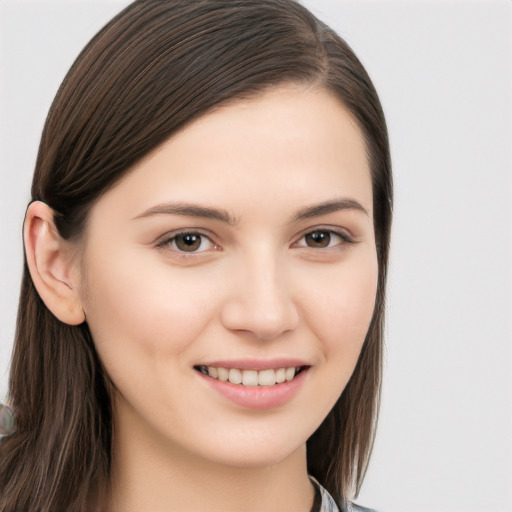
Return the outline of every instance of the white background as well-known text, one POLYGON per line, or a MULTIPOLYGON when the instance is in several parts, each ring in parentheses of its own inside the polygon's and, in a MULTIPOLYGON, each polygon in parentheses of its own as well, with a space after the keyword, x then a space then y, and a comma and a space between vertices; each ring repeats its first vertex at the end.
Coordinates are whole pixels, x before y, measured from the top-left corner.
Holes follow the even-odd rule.
MULTIPOLYGON (((461 512, 512 511, 512 170, 512 4, 509 0, 481 1, 375 1, 311 0, 303 2, 347 39, 369 71, 380 94, 389 126, 394 167, 396 200, 391 271, 384 393, 378 436, 371 464, 359 502, 383 512, 461 512)), ((64 75, 81 48, 99 28, 127 2, 115 0, 89 1, 42 1, 0 0, 0 397, 7 391, 7 371, 13 336, 22 263, 21 228, 41 131, 49 105, 64 75)))

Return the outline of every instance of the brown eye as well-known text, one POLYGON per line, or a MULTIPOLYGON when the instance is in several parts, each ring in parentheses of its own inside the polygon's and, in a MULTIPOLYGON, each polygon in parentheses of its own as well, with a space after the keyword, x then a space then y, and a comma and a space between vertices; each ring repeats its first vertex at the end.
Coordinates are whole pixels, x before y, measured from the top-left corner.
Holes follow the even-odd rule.
POLYGON ((327 229, 317 229, 304 234, 294 245, 295 247, 299 247, 315 249, 328 249, 341 248, 347 245, 350 245, 355 243, 352 237, 345 233, 327 229))
POLYGON ((211 238, 203 233, 195 231, 177 231, 179 232, 170 233, 157 244, 157 248, 171 253, 175 257, 192 257, 199 256, 201 253, 206 252, 221 250, 220 246, 213 242, 211 238))
POLYGON ((330 246, 331 240, 331 233, 324 231, 315 231, 305 235, 306 246, 313 248, 325 248, 330 246))
POLYGON ((182 233, 173 238, 177 249, 184 252, 194 252, 198 250, 201 246, 203 237, 199 234, 193 233, 182 233))

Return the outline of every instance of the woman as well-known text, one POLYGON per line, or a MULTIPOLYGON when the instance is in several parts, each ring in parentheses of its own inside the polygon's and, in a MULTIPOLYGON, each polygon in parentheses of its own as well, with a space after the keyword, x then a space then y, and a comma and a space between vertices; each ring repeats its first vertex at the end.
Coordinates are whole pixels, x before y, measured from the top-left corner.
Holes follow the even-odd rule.
POLYGON ((372 446, 380 387, 384 295, 391 215, 391 181, 388 142, 383 114, 371 81, 353 53, 339 37, 293 0, 253 1, 188 1, 133 2, 88 43, 67 75, 52 106, 43 132, 24 229, 26 259, 10 382, 10 400, 19 428, 0 445, 0 511, 29 510, 224 510, 358 510, 349 502, 360 488, 372 446))

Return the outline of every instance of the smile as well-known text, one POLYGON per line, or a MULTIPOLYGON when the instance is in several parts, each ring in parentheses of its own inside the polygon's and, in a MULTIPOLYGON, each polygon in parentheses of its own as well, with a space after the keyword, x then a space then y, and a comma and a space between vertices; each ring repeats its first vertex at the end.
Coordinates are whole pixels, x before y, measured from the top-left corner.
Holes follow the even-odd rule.
POLYGON ((275 369, 247 370, 235 368, 230 368, 198 365, 193 368, 205 375, 217 380, 227 382, 238 385, 250 387, 262 386, 269 387, 291 381, 302 372, 308 368, 307 366, 291 367, 286 367, 275 369))

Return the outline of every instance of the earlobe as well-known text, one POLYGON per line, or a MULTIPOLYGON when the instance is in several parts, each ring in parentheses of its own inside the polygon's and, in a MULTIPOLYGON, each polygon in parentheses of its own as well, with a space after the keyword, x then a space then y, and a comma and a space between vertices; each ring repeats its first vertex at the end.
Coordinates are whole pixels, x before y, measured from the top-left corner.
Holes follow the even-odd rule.
POLYGON ((34 284, 41 298, 51 312, 61 321, 70 325, 79 325, 86 320, 77 288, 77 275, 75 271, 70 243, 61 238, 54 224, 54 212, 49 206, 42 202, 34 201, 27 210, 24 225, 24 237, 25 249, 28 267, 34 284))

